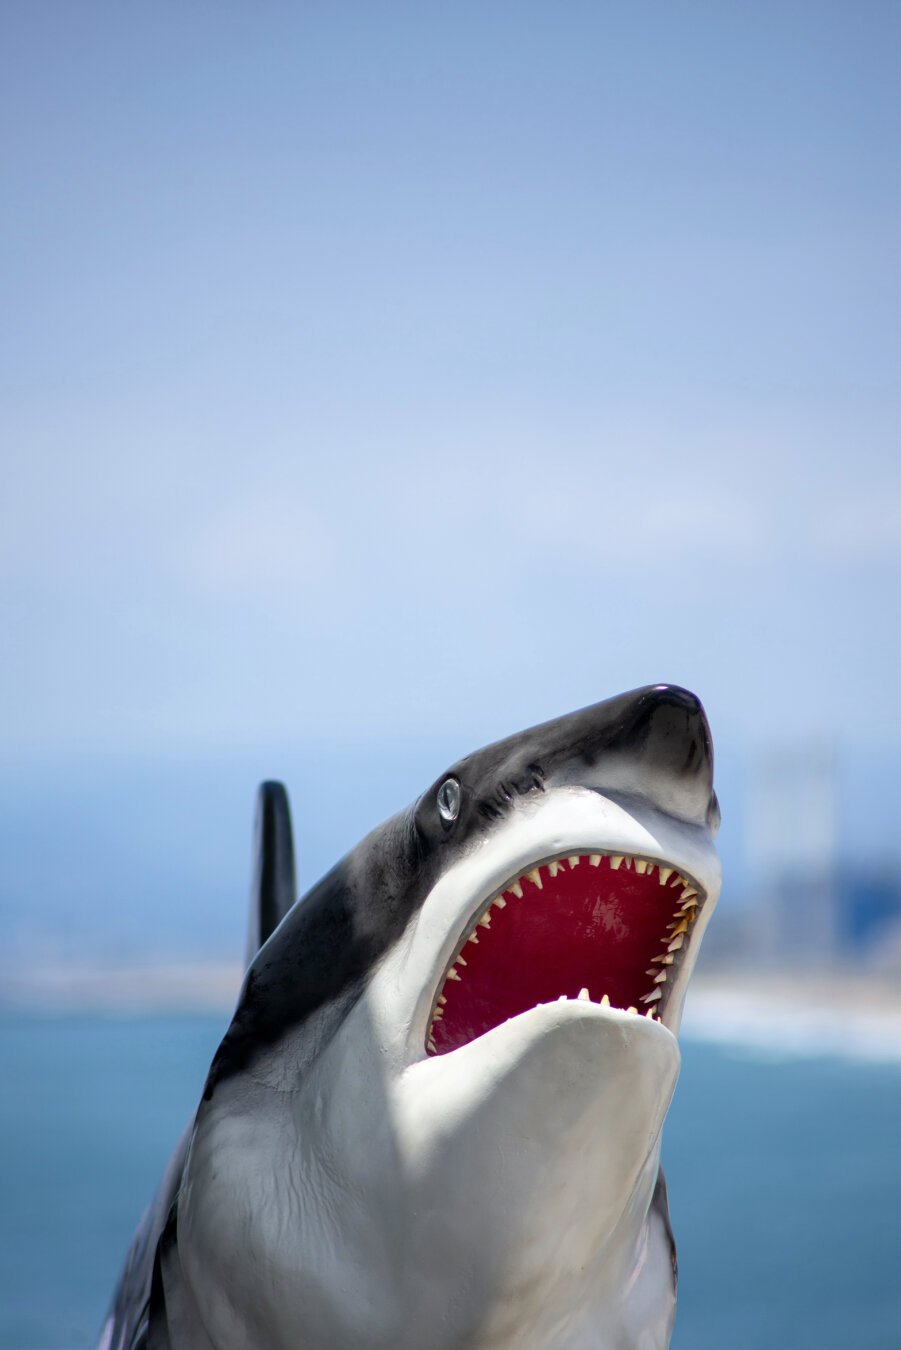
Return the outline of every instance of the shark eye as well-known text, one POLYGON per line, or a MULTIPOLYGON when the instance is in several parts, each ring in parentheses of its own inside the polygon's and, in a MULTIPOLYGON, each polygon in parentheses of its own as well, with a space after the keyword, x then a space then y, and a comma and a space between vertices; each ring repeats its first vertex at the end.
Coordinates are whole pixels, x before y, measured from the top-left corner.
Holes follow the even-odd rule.
POLYGON ((449 823, 455 820, 459 812, 461 796, 459 783, 453 778, 448 778, 441 786, 438 791, 437 798, 438 811, 442 819, 449 823))

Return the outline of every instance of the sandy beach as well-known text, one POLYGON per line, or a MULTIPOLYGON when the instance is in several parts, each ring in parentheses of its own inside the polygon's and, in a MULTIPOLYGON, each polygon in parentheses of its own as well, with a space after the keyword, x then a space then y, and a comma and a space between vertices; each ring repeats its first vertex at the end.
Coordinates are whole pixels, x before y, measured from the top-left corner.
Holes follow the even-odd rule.
POLYGON ((683 1029, 686 1036, 705 1041, 740 1046, 769 1055, 786 1056, 830 1055, 867 1061, 901 1063, 901 983, 881 974, 839 970, 831 972, 739 972, 697 976, 692 982, 684 1013, 683 1029))

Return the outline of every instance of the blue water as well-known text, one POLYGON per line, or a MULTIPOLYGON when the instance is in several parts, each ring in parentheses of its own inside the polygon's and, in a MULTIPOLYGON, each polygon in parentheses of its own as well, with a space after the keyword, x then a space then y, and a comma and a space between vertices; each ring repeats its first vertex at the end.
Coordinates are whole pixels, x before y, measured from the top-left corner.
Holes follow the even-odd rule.
MULTIPOLYGON (((684 1069, 667 1127, 664 1154, 680 1258, 680 1299, 674 1350, 898 1350, 901 1345, 901 1070, 820 1060, 766 1063, 690 1042, 684 1048, 684 1069)), ((195 1098, 224 1023, 221 1018, 148 1018, 133 1020, 6 1018, 0 1027, 0 1350, 73 1350, 93 1344, 131 1232, 195 1098)))

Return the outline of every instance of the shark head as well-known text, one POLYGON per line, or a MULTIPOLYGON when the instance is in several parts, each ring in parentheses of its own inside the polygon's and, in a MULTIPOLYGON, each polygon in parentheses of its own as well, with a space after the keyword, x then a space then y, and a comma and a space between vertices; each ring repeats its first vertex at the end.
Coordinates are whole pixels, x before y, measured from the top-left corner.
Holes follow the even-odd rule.
POLYGON ((197 1346, 340 1347, 655 1347, 668 1345, 675 1301, 674 1256, 659 1165, 660 1135, 679 1069, 678 1027, 688 981, 720 888, 710 733, 698 699, 678 687, 660 685, 634 691, 503 740, 454 764, 408 809, 373 831, 286 915, 255 954, 231 1026, 213 1062, 196 1121, 177 1203, 177 1230, 160 1267, 169 1325, 197 1346))

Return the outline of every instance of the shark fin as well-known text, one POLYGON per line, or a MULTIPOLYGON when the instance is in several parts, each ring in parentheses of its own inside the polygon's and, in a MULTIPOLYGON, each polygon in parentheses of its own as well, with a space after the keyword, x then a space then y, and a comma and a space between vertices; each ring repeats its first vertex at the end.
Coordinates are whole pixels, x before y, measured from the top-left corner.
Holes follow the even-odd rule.
POLYGON ((279 924, 296 899, 295 862, 289 798, 285 787, 280 782, 266 781, 258 789, 255 826, 254 861, 246 952, 246 965, 250 965, 259 949, 279 924))

